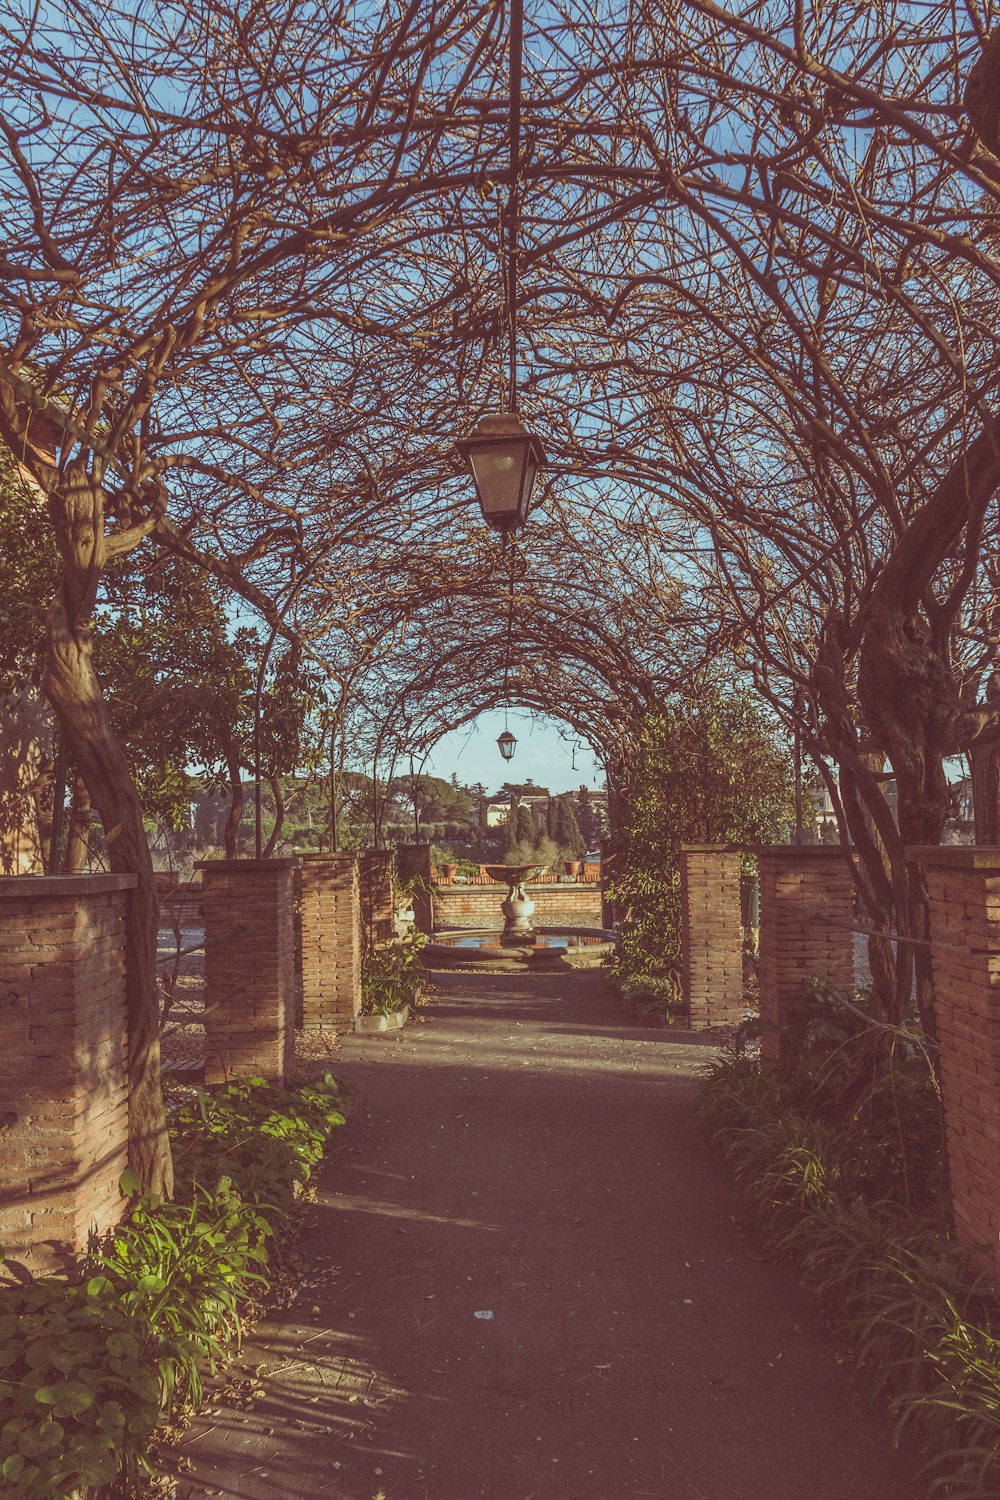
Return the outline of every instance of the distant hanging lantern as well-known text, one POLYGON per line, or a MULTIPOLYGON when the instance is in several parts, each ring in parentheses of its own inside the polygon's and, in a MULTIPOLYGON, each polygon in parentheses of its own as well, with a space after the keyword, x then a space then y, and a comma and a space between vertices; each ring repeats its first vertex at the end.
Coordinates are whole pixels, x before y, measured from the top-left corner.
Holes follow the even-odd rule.
POLYGON ((458 447, 470 465, 484 518, 489 525, 505 533, 516 529, 526 522, 536 475, 546 458, 540 440, 526 430, 515 414, 493 414, 482 417, 470 436, 459 441, 458 447))
POLYGON ((497 742, 501 755, 505 761, 509 761, 512 759, 517 743, 515 736, 506 728, 498 738, 497 742))

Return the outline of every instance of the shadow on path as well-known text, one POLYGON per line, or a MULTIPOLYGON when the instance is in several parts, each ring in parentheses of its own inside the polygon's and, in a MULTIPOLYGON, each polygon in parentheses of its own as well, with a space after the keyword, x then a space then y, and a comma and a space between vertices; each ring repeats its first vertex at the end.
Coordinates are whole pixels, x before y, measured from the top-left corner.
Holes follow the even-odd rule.
POLYGON ((340 1072, 356 1089, 353 1113, 327 1168, 301 1245, 302 1281, 297 1300, 262 1324, 245 1350, 250 1406, 210 1411, 193 1424, 182 1451, 194 1468, 178 1495, 251 1500, 289 1496, 355 1500, 915 1500, 912 1470, 889 1450, 885 1423, 870 1417, 813 1305, 794 1285, 794 1274, 735 1232, 735 1196, 695 1120, 696 1082, 708 1055, 704 1037, 621 1027, 600 973, 565 976, 443 975, 426 1021, 394 1037, 346 1038, 340 1072))

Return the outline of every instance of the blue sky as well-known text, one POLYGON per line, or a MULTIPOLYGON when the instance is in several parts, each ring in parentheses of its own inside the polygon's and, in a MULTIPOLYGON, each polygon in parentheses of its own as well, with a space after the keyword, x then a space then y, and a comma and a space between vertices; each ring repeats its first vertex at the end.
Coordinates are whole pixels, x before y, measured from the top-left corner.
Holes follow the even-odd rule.
POLYGON ((483 783, 491 793, 506 780, 521 782, 530 779, 556 793, 573 790, 584 784, 593 789, 604 787, 603 768, 597 763, 593 750, 557 720, 522 709, 510 709, 507 716, 510 729, 518 740, 513 760, 505 763, 495 742, 504 727, 504 711, 487 711, 473 722, 444 736, 435 747, 424 766, 425 772, 448 779, 454 771, 460 782, 467 784, 483 783), (573 745, 577 767, 573 768, 573 745))

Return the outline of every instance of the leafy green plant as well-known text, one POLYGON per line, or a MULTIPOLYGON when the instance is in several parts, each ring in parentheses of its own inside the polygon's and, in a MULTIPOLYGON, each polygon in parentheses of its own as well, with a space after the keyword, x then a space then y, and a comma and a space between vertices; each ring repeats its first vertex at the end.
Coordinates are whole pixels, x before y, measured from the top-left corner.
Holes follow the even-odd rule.
POLYGON ((392 1014, 416 1003, 423 985, 425 973, 419 954, 427 939, 423 933, 412 933, 402 940, 375 947, 365 957, 362 976, 362 1013, 368 1015, 392 1014))
POLYGON ((869 1014, 870 996, 864 990, 849 1002, 815 980, 789 1016, 789 1030, 794 1036, 793 1060, 779 1071, 787 1091, 801 1111, 834 1127, 851 1157, 860 1190, 869 1199, 889 1198, 917 1210, 938 1202, 941 1187, 942 1131, 936 1075, 919 1030, 889 1026, 869 1014))
POLYGON ((95 1275, 78 1284, 48 1278, 5 1290, 0 1307, 0 1488, 14 1500, 54 1500, 79 1488, 109 1484, 122 1469, 133 1480, 142 1467, 141 1452, 160 1412, 160 1392, 148 1325, 130 1307, 123 1305, 110 1278, 95 1275))
POLYGON ((213 1373, 231 1346, 239 1348, 242 1334, 240 1307, 253 1293, 266 1287, 267 1241, 274 1232, 264 1212, 241 1200, 224 1177, 212 1192, 198 1187, 190 1203, 168 1204, 141 1197, 132 1210, 128 1223, 114 1234, 109 1248, 93 1257, 113 1284, 121 1304, 144 1322, 155 1345, 162 1409, 169 1412, 180 1399, 196 1407, 203 1398, 203 1371, 213 1373))
POLYGON ((620 972, 612 971, 612 984, 626 1009, 645 1024, 672 1025, 681 1017, 683 1002, 677 977, 671 973, 664 975, 647 974, 625 977, 620 972))
POLYGON ((296 1188, 308 1180, 312 1167, 321 1159, 328 1136, 345 1121, 342 1109, 343 1086, 328 1073, 320 1080, 291 1089, 281 1089, 260 1078, 233 1081, 223 1089, 203 1092, 178 1112, 172 1135, 177 1191, 193 1192, 198 1185, 214 1189, 224 1178, 237 1185, 241 1198, 256 1205, 267 1205, 271 1219, 287 1220, 296 1188))
MULTIPOLYGON (((343 1121, 340 1085, 328 1075, 312 1084, 285 1091, 259 1078, 238 1081, 219 1091, 201 1094, 181 1111, 173 1130, 179 1201, 168 1203, 137 1196, 124 1223, 90 1252, 76 1277, 35 1281, 0 1293, 0 1475, 3 1491, 18 1500, 62 1500, 80 1488, 107 1485, 119 1475, 132 1484, 149 1467, 143 1455, 157 1420, 183 1404, 195 1407, 202 1399, 204 1378, 240 1344, 245 1303, 265 1292, 275 1238, 288 1226, 294 1193, 321 1157, 326 1140, 343 1121)), ((139 1184, 126 1172, 122 1190, 132 1195, 139 1184)))

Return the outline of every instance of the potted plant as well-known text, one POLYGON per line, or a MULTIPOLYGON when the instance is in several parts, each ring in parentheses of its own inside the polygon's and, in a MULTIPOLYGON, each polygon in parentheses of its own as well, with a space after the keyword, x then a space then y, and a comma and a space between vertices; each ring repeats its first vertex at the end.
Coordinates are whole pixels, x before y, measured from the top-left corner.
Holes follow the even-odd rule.
POLYGON ((575 859, 568 859, 564 862, 566 872, 570 877, 578 878, 582 870, 582 861, 575 859))
POLYGON ((443 878, 446 883, 452 883, 458 871, 459 867, 457 862, 445 862, 441 867, 443 878))
POLYGON ((401 1029, 409 1017, 411 1006, 416 1005, 422 991, 424 971, 418 953, 427 939, 422 933, 412 933, 404 939, 375 947, 366 955, 362 970, 361 1012, 355 1019, 355 1031, 384 1032, 401 1029))

